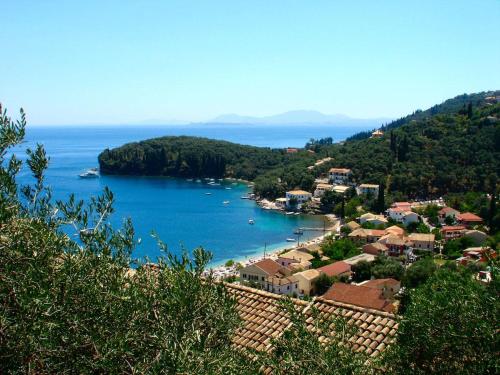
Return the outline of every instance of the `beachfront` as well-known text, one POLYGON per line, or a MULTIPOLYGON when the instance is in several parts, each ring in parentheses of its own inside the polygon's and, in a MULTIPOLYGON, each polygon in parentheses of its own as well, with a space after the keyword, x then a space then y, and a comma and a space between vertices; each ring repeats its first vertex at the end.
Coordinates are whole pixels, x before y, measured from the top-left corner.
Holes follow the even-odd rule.
POLYGON ((260 261, 266 258, 276 260, 279 254, 298 248, 305 248, 313 252, 323 241, 328 235, 340 233, 340 222, 335 215, 325 215, 325 218, 329 221, 330 225, 326 227, 324 232, 320 235, 307 241, 300 243, 297 242, 292 245, 284 245, 260 256, 258 255, 242 259, 240 258, 234 259, 234 262, 231 266, 221 265, 210 268, 203 273, 207 275, 211 272, 216 278, 221 280, 229 277, 238 276, 240 267, 244 267, 260 261))

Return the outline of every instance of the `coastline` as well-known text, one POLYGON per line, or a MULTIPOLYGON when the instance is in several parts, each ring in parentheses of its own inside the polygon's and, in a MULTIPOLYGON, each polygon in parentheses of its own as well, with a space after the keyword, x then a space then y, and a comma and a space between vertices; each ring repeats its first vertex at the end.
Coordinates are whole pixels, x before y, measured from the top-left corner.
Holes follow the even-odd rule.
POLYGON ((324 238, 336 232, 339 226, 339 221, 332 215, 323 215, 330 223, 331 225, 323 231, 318 231, 319 235, 303 242, 290 244, 283 244, 279 243, 275 248, 272 244, 266 248, 272 248, 263 255, 263 248, 259 248, 253 255, 230 258, 212 265, 205 272, 207 273, 212 272, 216 278, 221 279, 232 276, 238 276, 239 272, 236 265, 240 264, 244 267, 260 261, 264 259, 271 259, 276 260, 281 253, 294 249, 308 247, 321 244, 323 242, 324 238), (233 260, 234 264, 230 267, 224 265, 229 260, 233 260))

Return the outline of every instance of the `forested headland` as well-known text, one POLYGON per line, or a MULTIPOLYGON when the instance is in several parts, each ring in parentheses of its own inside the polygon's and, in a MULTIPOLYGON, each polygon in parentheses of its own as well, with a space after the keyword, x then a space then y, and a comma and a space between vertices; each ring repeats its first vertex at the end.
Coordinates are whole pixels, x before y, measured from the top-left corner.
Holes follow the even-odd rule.
POLYGON ((419 111, 381 127, 384 132, 383 138, 367 138, 369 132, 360 133, 341 143, 333 143, 320 140, 312 140, 302 149, 295 153, 288 153, 283 149, 262 148, 196 137, 164 137, 128 144, 112 150, 106 150, 99 155, 100 172, 109 174, 171 176, 176 177, 231 177, 254 181, 256 194, 263 197, 274 198, 283 195, 285 191, 296 188, 310 190, 314 184, 314 179, 332 167, 352 168, 355 182, 383 184, 389 193, 409 198, 435 197, 447 194, 470 191, 489 191, 488 181, 500 173, 500 105, 494 97, 500 96, 500 91, 459 96, 424 111, 419 111), (332 157, 331 161, 313 169, 306 168, 324 157, 332 157))

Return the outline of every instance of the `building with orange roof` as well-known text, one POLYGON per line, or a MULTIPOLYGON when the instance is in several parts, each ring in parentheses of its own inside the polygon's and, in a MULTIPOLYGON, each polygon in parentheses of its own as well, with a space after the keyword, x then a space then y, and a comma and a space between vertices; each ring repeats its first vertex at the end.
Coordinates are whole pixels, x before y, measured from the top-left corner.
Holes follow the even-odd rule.
POLYGON ((472 227, 472 226, 481 224, 484 220, 482 218, 474 214, 469 212, 465 212, 460 214, 456 216, 458 223, 467 227, 472 227))
POLYGON ((372 309, 388 312, 394 312, 395 308, 393 302, 386 298, 385 298, 382 290, 375 288, 342 283, 334 283, 326 293, 322 297, 325 299, 372 309))
POLYGON ((394 295, 398 293, 401 287, 401 282, 395 279, 391 278, 385 278, 383 279, 374 279, 366 281, 360 284, 359 285, 371 288, 374 288, 382 291, 385 298, 390 299, 394 298, 394 295))
POLYGON ((461 225, 457 225, 459 226, 443 226, 441 229, 442 238, 446 241, 462 237, 465 235, 466 230, 465 226, 461 225))
POLYGON ((291 191, 287 191, 286 194, 286 207, 294 209, 294 208, 299 209, 301 209, 301 206, 312 199, 312 194, 309 192, 302 190, 293 190, 291 191))
POLYGON ((321 267, 317 269, 320 273, 324 274, 330 277, 350 276, 351 272, 351 265, 345 262, 341 261, 338 261, 322 267, 321 267))

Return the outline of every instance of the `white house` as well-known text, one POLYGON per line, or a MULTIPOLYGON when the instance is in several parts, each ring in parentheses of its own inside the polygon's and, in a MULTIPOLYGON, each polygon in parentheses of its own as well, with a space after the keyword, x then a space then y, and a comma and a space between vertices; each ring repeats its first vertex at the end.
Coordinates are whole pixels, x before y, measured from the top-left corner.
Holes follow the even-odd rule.
POLYGON ((387 224, 388 220, 382 215, 377 215, 370 213, 365 213, 359 217, 359 222, 362 224, 366 223, 370 223, 376 226, 383 225, 387 224))
POLYGON ((394 208, 390 208, 387 212, 390 218, 397 222, 402 223, 406 226, 410 224, 410 223, 419 222, 419 215, 411 211, 405 209, 405 208, 396 207, 394 208))
POLYGON ((269 276, 266 280, 266 285, 265 290, 272 293, 283 295, 299 295, 299 290, 298 279, 293 275, 280 277, 277 275, 274 276, 269 276))
POLYGON ((295 208, 300 209, 302 205, 303 204, 308 201, 312 199, 312 194, 309 192, 301 190, 292 190, 294 191, 290 191, 286 192, 286 204, 287 208, 295 208))
POLYGON ((284 198, 277 198, 275 201, 275 205, 280 208, 285 208, 286 206, 287 199, 283 197, 284 198))
POLYGON ((435 235, 433 234, 415 233, 411 233, 408 237, 408 238, 411 243, 413 248, 416 249, 434 250, 434 247, 435 235))
POLYGON ((319 183, 319 185, 318 183, 314 192, 314 197, 320 197, 327 191, 332 191, 333 187, 333 185, 329 184, 319 183))
POLYGON ((351 188, 350 186, 340 185, 334 185, 332 189, 335 192, 339 194, 344 194, 351 188))
POLYGON ((367 195, 378 196, 379 189, 379 185, 373 184, 362 184, 356 187, 356 191, 358 195, 367 195))
POLYGON ((329 171, 329 179, 331 183, 338 184, 344 184, 348 183, 352 175, 352 171, 350 169, 342 168, 331 168, 329 171))

